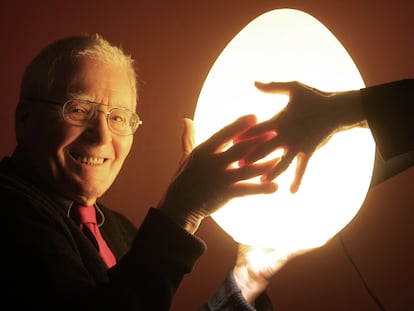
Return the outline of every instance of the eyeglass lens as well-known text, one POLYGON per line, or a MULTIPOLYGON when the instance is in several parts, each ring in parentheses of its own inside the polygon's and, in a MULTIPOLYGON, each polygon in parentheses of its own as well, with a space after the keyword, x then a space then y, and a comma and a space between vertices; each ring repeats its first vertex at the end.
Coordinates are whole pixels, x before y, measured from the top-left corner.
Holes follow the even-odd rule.
POLYGON ((129 135, 133 134, 141 122, 137 114, 126 109, 117 107, 112 108, 108 111, 103 111, 98 109, 99 104, 91 102, 78 100, 69 100, 64 104, 63 113, 65 120, 74 125, 83 126, 87 125, 94 120, 99 111, 105 113, 109 128, 116 134, 123 135, 129 135))

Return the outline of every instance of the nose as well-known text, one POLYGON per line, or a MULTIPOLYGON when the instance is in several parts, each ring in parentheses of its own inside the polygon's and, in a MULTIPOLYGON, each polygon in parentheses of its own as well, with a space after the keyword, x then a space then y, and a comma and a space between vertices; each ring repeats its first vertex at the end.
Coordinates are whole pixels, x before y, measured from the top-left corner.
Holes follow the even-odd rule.
POLYGON ((89 130, 91 137, 95 140, 100 143, 104 143, 108 142, 112 140, 112 134, 107 121, 108 116, 105 111, 100 110, 96 110, 96 115, 94 119, 90 124, 89 130))

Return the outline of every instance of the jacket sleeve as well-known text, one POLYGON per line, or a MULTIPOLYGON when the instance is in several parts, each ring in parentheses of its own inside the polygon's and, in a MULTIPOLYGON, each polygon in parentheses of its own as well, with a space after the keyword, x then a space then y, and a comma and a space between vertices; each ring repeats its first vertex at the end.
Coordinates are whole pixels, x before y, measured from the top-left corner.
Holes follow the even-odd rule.
POLYGON ((142 310, 169 310, 174 295, 184 275, 192 270, 195 263, 205 250, 205 246, 203 242, 179 227, 168 218, 156 209, 152 208, 140 228, 135 238, 131 249, 114 268, 109 270, 109 277, 111 281, 125 287, 125 295, 126 299, 133 297, 137 300, 137 309, 142 310))
POLYGON ((132 246, 114 267, 108 270, 94 247, 71 219, 57 209, 43 205, 33 197, 30 202, 5 188, 0 187, 0 193, 9 205, 2 205, 3 215, 7 221, 0 228, 0 237, 6 256, 2 256, 3 273, 0 279, 5 288, 0 295, 3 301, 14 309, 76 311, 87 310, 149 310, 164 311, 169 310, 172 299, 184 275, 190 271, 205 249, 204 243, 175 224, 167 217, 155 209, 151 209, 132 241, 132 246))
POLYGON ((240 289, 239 289, 233 276, 232 269, 228 273, 226 278, 222 284, 215 293, 210 299, 207 304, 201 307, 198 311, 230 311, 234 310, 241 311, 273 311, 272 303, 266 293, 262 293, 255 302, 254 306, 248 303, 244 298, 242 294, 240 289))
POLYGON ((361 98, 364 111, 370 128, 378 148, 383 158, 387 160, 393 157, 414 150, 414 79, 406 79, 385 84, 365 88, 361 90, 361 98))

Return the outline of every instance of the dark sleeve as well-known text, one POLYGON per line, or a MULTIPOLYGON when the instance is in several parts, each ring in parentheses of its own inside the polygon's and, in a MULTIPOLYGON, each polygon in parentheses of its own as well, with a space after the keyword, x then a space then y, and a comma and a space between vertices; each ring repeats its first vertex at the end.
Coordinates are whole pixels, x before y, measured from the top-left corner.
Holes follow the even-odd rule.
POLYGON ((383 158, 387 160, 393 157, 414 150, 414 79, 406 79, 385 84, 365 88, 361 90, 361 98, 364 111, 370 128, 379 150, 383 158))
POLYGON ((169 310, 172 299, 184 275, 192 270, 195 263, 205 250, 204 243, 175 224, 166 216, 156 209, 151 208, 143 223, 139 229, 132 246, 131 251, 127 253, 117 265, 109 271, 109 277, 111 281, 125 288, 125 296, 128 300, 132 297, 137 300, 140 310, 169 310))
POLYGON ((272 303, 266 293, 262 293, 255 302, 254 307, 246 301, 243 296, 240 289, 239 289, 233 276, 232 270, 230 270, 227 275, 225 280, 215 293, 210 299, 207 304, 200 308, 198 311, 230 311, 234 310, 243 311, 273 311, 272 303))

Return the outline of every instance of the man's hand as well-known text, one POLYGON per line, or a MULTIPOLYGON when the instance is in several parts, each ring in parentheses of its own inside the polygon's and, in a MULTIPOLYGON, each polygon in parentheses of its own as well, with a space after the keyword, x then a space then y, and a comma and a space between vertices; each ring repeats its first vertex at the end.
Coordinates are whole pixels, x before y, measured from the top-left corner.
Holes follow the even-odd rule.
POLYGON ((268 138, 268 134, 253 136, 237 143, 237 138, 258 121, 254 115, 248 115, 240 118, 213 135, 207 140, 192 150, 194 143, 193 135, 194 131, 191 120, 186 119, 184 125, 184 132, 182 138, 183 158, 178 171, 158 207, 189 232, 194 233, 200 224, 201 220, 217 210, 232 198, 249 195, 269 193, 273 193, 277 188, 275 183, 268 181, 260 183, 252 183, 245 180, 262 175, 275 165, 275 161, 250 164, 239 167, 235 165, 257 146, 265 142, 268 138))

